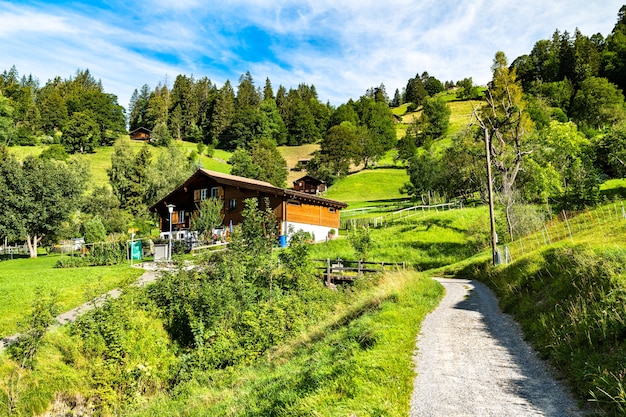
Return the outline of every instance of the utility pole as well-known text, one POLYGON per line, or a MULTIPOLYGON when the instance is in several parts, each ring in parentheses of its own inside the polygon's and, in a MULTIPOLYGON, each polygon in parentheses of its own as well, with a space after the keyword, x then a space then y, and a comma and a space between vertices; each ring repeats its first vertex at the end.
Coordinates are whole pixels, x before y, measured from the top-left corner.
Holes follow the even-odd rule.
POLYGON ((497 237, 495 223, 493 189, 492 180, 490 147, 491 149, 489 130, 485 127, 483 127, 485 138, 484 140, 485 144, 486 157, 487 179, 488 191, 489 209, 490 219, 491 237, 492 259, 493 266, 497 265, 497 237))

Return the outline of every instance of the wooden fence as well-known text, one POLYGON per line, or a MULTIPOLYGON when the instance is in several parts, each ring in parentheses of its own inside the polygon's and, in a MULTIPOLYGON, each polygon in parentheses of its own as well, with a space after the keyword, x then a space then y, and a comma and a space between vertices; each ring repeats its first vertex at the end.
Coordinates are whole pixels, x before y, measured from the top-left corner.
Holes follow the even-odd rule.
POLYGON ((382 273, 387 269, 392 268, 396 270, 401 269, 406 270, 406 262, 399 263, 389 262, 371 262, 360 260, 345 260, 340 258, 334 259, 327 258, 325 259, 315 259, 312 261, 323 264, 315 268, 321 271, 320 272, 327 285, 329 285, 334 282, 352 282, 356 278, 365 273, 382 273))
POLYGON ((13 259, 13 255, 25 255, 29 254, 28 248, 24 245, 20 245, 10 246, 6 245, 4 246, 0 246, 0 260, 5 259, 3 260, 13 259))

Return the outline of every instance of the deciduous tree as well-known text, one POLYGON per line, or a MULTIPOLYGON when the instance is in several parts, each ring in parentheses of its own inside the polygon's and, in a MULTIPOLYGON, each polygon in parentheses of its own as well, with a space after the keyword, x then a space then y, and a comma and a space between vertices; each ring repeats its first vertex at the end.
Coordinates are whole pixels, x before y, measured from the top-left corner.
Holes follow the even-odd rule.
POLYGON ((525 156, 529 154, 531 150, 526 140, 528 134, 533 128, 532 122, 525 111, 525 103, 522 97, 522 89, 521 84, 516 77, 515 70, 508 68, 506 56, 502 51, 496 53, 492 68, 493 77, 486 94, 486 104, 472 113, 481 129, 481 134, 486 142, 490 155, 491 162, 497 171, 497 182, 502 198, 508 225, 509 237, 513 237, 511 217, 511 210, 515 200, 515 182, 520 171, 525 156))
POLYGON ((624 96, 621 90, 611 83, 606 78, 590 77, 582 82, 579 89, 574 96, 570 113, 572 118, 579 123, 581 123, 592 129, 602 129, 608 127, 618 122, 626 119, 624 96))
POLYGON ((68 153, 93 153, 100 142, 100 130, 90 111, 80 111, 72 114, 62 136, 61 141, 68 153))
POLYGON ((87 171, 85 166, 74 163, 67 164, 63 162, 32 157, 27 157, 21 164, 4 148, 0 148, 0 189, 4 190, 3 197, 0 201, 0 210, 3 214, 0 218, 0 233, 12 240, 25 239, 32 259, 37 257, 38 245, 45 239, 52 239, 61 223, 68 218, 72 210, 78 209, 81 196, 86 186, 87 171))

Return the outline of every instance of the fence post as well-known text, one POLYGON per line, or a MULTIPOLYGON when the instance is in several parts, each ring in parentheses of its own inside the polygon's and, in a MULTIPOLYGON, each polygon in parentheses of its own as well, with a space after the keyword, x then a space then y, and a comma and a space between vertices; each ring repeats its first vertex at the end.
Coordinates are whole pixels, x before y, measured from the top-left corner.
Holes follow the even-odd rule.
POLYGON ((563 210, 563 213, 564 217, 567 227, 570 237, 572 243, 574 242, 573 240, 573 236, 570 227, 569 222, 567 218, 565 210, 563 210))
POLYGON ((358 275, 361 275, 362 271, 362 260, 360 259, 358 260, 358 264, 357 271, 358 275))
POLYGON ((544 223, 543 227, 544 227, 545 232, 548 239, 548 242, 551 244, 552 243, 551 238, 545 223, 544 223))
POLYGON ((327 280, 327 286, 330 287, 331 281, 331 267, 330 258, 328 258, 326 259, 327 263, 327 276, 326 274, 327 280))

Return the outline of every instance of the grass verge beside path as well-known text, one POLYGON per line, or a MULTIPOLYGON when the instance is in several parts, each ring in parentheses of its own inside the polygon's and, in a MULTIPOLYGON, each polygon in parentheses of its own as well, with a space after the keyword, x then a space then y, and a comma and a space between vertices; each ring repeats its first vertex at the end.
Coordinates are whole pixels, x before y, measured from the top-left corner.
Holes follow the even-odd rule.
POLYGON ((53 291, 57 292, 60 312, 65 312, 87 301, 87 297, 102 294, 126 281, 138 278, 144 271, 125 264, 116 266, 58 269, 53 267, 61 256, 53 255, 44 256, 40 255, 37 259, 22 258, 0 262, 0 337, 6 337, 17 332, 18 323, 28 314, 32 303, 36 288, 41 287, 46 295, 53 291))
POLYGON ((136 415, 147 416, 171 415, 176 416, 284 416, 320 416, 379 415, 404 417, 408 415, 414 376, 413 356, 416 338, 422 321, 426 314, 436 307, 443 295, 443 287, 420 273, 407 271, 386 275, 379 286, 356 303, 337 310, 332 318, 268 355, 266 360, 257 365, 228 371, 217 371, 207 374, 207 381, 201 385, 194 383, 180 389, 179 395, 154 401, 150 407, 136 415))

